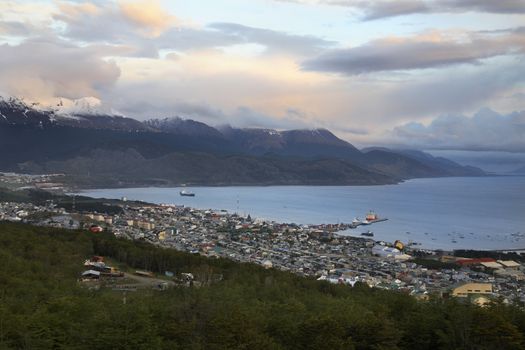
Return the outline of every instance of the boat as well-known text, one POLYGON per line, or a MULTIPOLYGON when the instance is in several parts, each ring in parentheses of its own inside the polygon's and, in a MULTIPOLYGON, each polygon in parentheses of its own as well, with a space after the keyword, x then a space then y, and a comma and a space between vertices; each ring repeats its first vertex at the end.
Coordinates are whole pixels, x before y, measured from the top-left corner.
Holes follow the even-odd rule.
POLYGON ((355 217, 352 221, 352 225, 360 225, 362 223, 360 219, 356 217, 356 219, 355 217))
POLYGON ((369 212, 366 216, 366 221, 370 222, 373 221, 378 220, 379 218, 375 212, 371 211, 369 211, 369 212))
POLYGON ((181 191, 180 192, 180 196, 185 196, 194 197, 195 195, 195 193, 189 191, 183 190, 181 191))
POLYGON ((369 230, 366 232, 361 233, 362 236, 373 237, 374 235, 374 233, 369 230))

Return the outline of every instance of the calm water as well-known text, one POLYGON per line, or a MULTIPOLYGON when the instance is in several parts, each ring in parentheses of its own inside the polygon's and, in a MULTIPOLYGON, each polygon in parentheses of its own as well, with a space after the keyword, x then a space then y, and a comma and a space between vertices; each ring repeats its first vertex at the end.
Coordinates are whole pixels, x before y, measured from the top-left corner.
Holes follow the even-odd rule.
POLYGON ((391 241, 399 239, 405 242, 412 240, 428 248, 461 248, 492 249, 525 248, 525 177, 487 177, 483 178, 460 178, 416 179, 397 185, 375 186, 332 186, 326 187, 306 186, 234 187, 193 187, 189 189, 195 193, 195 197, 179 197, 180 188, 140 188, 88 190, 81 193, 92 197, 119 198, 124 196, 130 199, 159 203, 181 204, 202 209, 225 209, 229 211, 282 222, 291 222, 307 224, 349 222, 355 217, 363 219, 368 210, 374 210, 380 217, 388 217, 388 221, 347 231, 351 235, 357 235, 369 229, 375 233, 375 239, 391 241))

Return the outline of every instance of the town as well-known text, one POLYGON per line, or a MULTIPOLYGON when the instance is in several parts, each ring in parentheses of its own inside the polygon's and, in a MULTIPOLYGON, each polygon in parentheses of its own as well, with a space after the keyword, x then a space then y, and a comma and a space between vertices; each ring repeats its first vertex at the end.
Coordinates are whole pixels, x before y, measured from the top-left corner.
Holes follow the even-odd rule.
POLYGON ((472 259, 453 256, 451 252, 432 251, 413 247, 405 247, 402 242, 376 242, 371 238, 346 236, 340 233, 348 227, 344 224, 324 225, 301 225, 260 220, 224 211, 204 210, 174 205, 157 205, 127 202, 124 197, 120 205, 122 209, 119 214, 110 215, 93 212, 69 212, 50 201, 43 206, 30 203, 0 202, 0 220, 69 229, 89 229, 93 235, 106 230, 121 238, 144 241, 152 244, 213 258, 228 258, 236 261, 259 264, 265 268, 273 268, 334 283, 352 286, 359 282, 378 288, 401 291, 425 300, 431 295, 446 297, 455 296, 483 305, 495 299, 507 303, 523 303, 525 299, 523 266, 518 262, 511 260, 497 260, 489 257, 472 259))

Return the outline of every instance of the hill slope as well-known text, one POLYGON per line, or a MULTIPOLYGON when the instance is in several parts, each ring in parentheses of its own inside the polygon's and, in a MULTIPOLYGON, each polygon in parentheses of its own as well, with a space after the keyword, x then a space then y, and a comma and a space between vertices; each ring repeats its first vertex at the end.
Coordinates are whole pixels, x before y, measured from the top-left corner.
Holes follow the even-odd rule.
POLYGON ((190 183, 205 185, 265 185, 270 184, 365 185, 394 183, 404 179, 416 177, 449 176, 457 174, 479 176, 481 172, 442 159, 438 161, 407 154, 377 151, 365 154, 325 129, 280 131, 263 129, 239 129, 228 127, 217 129, 200 122, 178 118, 155 119, 144 122, 116 115, 93 114, 80 110, 73 114, 61 115, 58 111, 37 109, 17 99, 0 100, 0 149, 7 150, 0 158, 0 170, 32 172, 63 172, 79 180, 78 186, 117 186, 190 183))
POLYGON ((407 295, 359 286, 353 288, 302 278, 288 273, 220 259, 214 260, 136 242, 119 240, 106 234, 94 235, 84 232, 40 228, 18 224, 0 223, 0 254, 3 262, 0 266, 0 291, 2 298, 0 317, 0 344, 3 348, 68 349, 165 349, 183 348, 204 349, 430 349, 518 349, 524 347, 525 313, 519 309, 502 305, 480 308, 452 300, 420 302, 407 295), (95 253, 110 258, 123 269, 148 269, 161 274, 165 271, 194 273, 197 280, 205 281, 211 274, 222 274, 222 281, 200 288, 174 288, 162 292, 147 290, 124 293, 107 289, 92 291, 80 287, 76 280, 83 268, 82 261, 95 253))

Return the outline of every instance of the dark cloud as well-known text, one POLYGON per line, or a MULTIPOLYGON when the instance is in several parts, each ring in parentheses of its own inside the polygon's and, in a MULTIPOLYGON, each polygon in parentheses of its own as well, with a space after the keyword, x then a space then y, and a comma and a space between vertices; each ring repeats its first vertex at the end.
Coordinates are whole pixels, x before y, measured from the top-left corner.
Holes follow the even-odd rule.
POLYGON ((364 20, 373 20, 383 18, 422 13, 443 13, 466 12, 470 11, 505 14, 520 13, 525 13, 525 2, 521 0, 439 0, 432 1, 415 0, 404 0, 400 1, 358 1, 355 5, 347 4, 350 6, 356 6, 364 11, 364 20))
POLYGON ((413 122, 394 128, 391 134, 395 143, 417 148, 480 151, 492 151, 525 152, 525 111, 517 112, 506 115, 499 114, 489 109, 483 109, 471 117, 460 115, 444 115, 435 119, 428 125, 413 122))
POLYGON ((464 63, 477 64, 480 60, 496 56, 525 52, 525 36, 517 30, 498 35, 485 35, 478 33, 470 33, 467 41, 448 38, 438 33, 425 34, 408 38, 395 38, 375 40, 358 47, 351 48, 330 50, 314 58, 304 61, 302 65, 305 70, 335 72, 350 75, 382 71, 408 70, 438 67, 464 63))
POLYGON ((264 46, 267 53, 290 53, 300 55, 308 55, 318 53, 323 49, 334 45, 337 43, 312 36, 307 36, 293 35, 282 32, 259 28, 246 26, 234 23, 213 23, 203 29, 185 28, 171 28, 157 38, 153 40, 158 49, 169 49, 182 51, 224 47, 243 44, 258 44, 264 46))
POLYGON ((360 1, 355 5, 364 12, 363 20, 372 20, 389 17, 419 13, 425 13, 433 11, 426 2, 415 0, 402 0, 398 1, 360 1))
POLYGON ((479 0, 447 0, 443 1, 436 1, 435 4, 438 10, 440 8, 454 10, 454 9, 472 11, 507 14, 520 13, 525 13, 525 2, 521 0, 499 0, 495 1, 479 0))
POLYGON ((356 135, 369 135, 370 132, 366 129, 362 128, 342 127, 337 128, 337 130, 341 132, 356 135))
POLYGON ((314 36, 307 36, 293 35, 277 31, 266 29, 251 27, 233 23, 214 23, 208 27, 229 35, 234 36, 239 42, 246 43, 257 43, 265 46, 272 51, 285 52, 293 52, 301 54, 311 54, 317 52, 321 49, 335 45, 337 42, 325 40, 314 36))
MULTIPOLYGON (((348 7, 354 9, 361 13, 363 20, 372 20, 413 14, 434 13, 445 13, 468 12, 470 11, 503 14, 521 14, 525 13, 525 2, 522 0, 394 0, 319 0, 315 3, 348 7)), ((276 0, 278 1, 302 3, 312 3, 312 1, 296 0, 276 0)))

